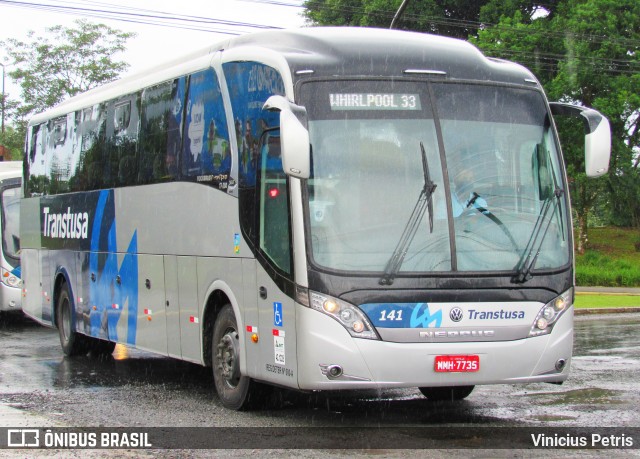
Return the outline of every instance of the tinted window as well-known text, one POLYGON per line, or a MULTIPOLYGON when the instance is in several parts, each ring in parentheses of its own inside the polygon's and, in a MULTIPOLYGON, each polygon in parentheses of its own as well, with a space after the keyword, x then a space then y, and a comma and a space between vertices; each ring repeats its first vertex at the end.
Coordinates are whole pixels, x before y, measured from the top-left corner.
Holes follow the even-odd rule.
POLYGON ((185 127, 183 147, 181 161, 181 170, 184 179, 195 180, 199 182, 212 184, 222 189, 227 189, 231 168, 231 158, 228 132, 221 91, 215 73, 212 69, 208 69, 190 76, 187 105, 185 115, 185 127))

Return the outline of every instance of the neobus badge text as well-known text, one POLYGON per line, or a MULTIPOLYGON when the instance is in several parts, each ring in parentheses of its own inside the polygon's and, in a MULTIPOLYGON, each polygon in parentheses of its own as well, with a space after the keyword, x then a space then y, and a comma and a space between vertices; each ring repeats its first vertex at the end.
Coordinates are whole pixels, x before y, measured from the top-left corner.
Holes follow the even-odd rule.
POLYGON ((88 235, 88 225, 89 217, 87 212, 73 212, 69 206, 66 213, 50 213, 50 207, 44 207, 43 210, 44 223, 43 228, 43 236, 52 238, 69 239, 87 239, 88 235))

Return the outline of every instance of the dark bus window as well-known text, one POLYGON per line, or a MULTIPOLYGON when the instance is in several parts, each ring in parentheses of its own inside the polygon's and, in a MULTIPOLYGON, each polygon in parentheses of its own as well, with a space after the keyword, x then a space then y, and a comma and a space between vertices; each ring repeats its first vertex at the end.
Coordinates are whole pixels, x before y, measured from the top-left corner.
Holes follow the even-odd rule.
POLYGON ((177 178, 177 155, 181 146, 181 136, 182 114, 184 103, 184 90, 186 78, 182 77, 144 90, 142 97, 142 110, 139 155, 140 161, 138 183, 154 183, 171 180, 177 178))
POLYGON ((259 220, 260 249, 278 268, 287 274, 291 274, 291 250, 289 204, 287 184, 287 178, 283 171, 281 158, 279 130, 275 129, 266 131, 261 138, 261 149, 258 163, 260 199, 259 206, 260 211, 259 220))

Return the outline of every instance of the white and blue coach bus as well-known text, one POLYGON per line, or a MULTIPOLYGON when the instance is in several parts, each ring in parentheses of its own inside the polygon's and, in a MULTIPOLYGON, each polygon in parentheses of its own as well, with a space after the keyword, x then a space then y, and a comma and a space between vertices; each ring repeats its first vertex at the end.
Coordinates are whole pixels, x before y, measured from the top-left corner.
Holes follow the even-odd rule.
POLYGON ((520 65, 487 58, 467 42, 416 33, 358 28, 310 28, 293 31, 273 31, 233 38, 133 77, 128 77, 73 98, 31 119, 26 150, 21 235, 24 290, 23 311, 43 324, 58 328, 65 355, 111 351, 117 343, 212 367, 215 387, 224 406, 240 410, 259 403, 269 385, 305 390, 417 387, 430 399, 465 398, 476 384, 560 382, 567 378, 572 351, 574 280, 571 222, 567 181, 552 114, 582 116, 586 130, 586 173, 601 176, 608 168, 610 137, 608 120, 591 109, 548 103, 536 77, 520 65))
POLYGON ((20 212, 21 182, 23 165, 22 161, 1 161, 0 166, 0 229, 2 240, 0 248, 0 311, 21 311, 21 285, 20 248, 19 230, 20 212))

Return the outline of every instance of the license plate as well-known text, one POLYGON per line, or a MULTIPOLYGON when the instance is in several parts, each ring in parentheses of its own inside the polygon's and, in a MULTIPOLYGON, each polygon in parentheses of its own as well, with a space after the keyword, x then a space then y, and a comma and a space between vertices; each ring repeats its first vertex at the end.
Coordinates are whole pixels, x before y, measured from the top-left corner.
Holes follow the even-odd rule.
POLYGON ((479 371, 479 355, 440 355, 435 357, 434 368, 435 372, 475 372, 479 371))

